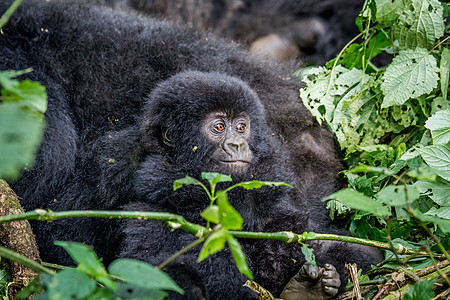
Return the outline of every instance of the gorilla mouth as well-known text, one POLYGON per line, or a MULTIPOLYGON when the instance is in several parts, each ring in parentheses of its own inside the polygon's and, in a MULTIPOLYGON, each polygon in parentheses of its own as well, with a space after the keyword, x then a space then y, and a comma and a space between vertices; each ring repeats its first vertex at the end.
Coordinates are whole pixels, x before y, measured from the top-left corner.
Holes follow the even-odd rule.
POLYGON ((242 164, 247 165, 245 164, 250 164, 250 161, 244 160, 221 160, 220 162, 224 164, 240 165, 242 164))

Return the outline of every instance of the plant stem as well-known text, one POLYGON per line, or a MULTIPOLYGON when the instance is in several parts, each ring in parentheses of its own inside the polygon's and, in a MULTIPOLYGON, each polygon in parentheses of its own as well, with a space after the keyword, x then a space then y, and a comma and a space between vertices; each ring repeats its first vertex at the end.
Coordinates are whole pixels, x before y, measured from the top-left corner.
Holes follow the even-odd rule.
POLYGON ((203 237, 196 240, 187 246, 178 251, 173 255, 160 264, 157 268, 161 270, 178 257, 182 255, 198 245, 204 242, 205 240, 205 238, 203 237))
POLYGON ((49 269, 34 261, 13 251, 1 246, 0 247, 0 256, 9 260, 14 261, 39 273, 54 274, 56 273, 53 270, 49 269))
POLYGON ((21 3, 24 0, 15 0, 3 15, 1 16, 0 21, 0 28, 1 28, 7 23, 11 16, 15 11, 21 3))
MULTIPOLYGON (((0 224, 6 222, 17 221, 26 219, 30 220, 51 221, 56 219, 72 217, 94 217, 111 218, 134 219, 146 220, 148 219, 165 221, 171 228, 176 229, 180 228, 194 235, 199 238, 205 237, 210 231, 203 226, 191 223, 187 221, 181 216, 172 213, 152 212, 128 211, 68 211, 58 212, 48 211, 41 209, 36 210, 21 214, 4 216, 0 217, 0 224)), ((348 236, 342 236, 331 234, 316 234, 308 236, 304 234, 298 234, 286 231, 269 233, 261 232, 229 231, 229 233, 238 238, 268 239, 281 241, 289 243, 296 243, 314 240, 330 240, 353 243, 380 248, 380 249, 393 250, 397 253, 409 255, 418 252, 408 249, 399 243, 393 243, 394 249, 387 243, 380 242, 348 236)), ((418 254, 427 254, 421 252, 418 254)))
POLYGON ((37 209, 26 213, 4 216, 0 217, 0 224, 5 222, 18 221, 26 219, 29 220, 52 221, 56 219, 74 217, 93 217, 108 218, 131 219, 147 220, 148 219, 166 221, 170 227, 175 229, 180 228, 200 238, 209 232, 204 226, 191 223, 187 221, 181 216, 172 213, 154 212, 126 211, 94 211, 90 210, 84 211, 70 211, 54 212, 49 210, 37 209))

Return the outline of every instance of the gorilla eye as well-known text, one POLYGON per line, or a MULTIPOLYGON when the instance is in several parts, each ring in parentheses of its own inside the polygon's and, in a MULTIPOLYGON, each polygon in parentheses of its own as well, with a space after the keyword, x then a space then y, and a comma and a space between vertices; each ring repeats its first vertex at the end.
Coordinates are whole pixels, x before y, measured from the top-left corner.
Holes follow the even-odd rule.
POLYGON ((214 129, 218 132, 223 132, 225 128, 225 125, 222 123, 217 123, 214 125, 214 129))
POLYGON ((236 131, 243 132, 246 130, 246 124, 241 122, 242 123, 237 124, 236 129, 238 130, 236 131))

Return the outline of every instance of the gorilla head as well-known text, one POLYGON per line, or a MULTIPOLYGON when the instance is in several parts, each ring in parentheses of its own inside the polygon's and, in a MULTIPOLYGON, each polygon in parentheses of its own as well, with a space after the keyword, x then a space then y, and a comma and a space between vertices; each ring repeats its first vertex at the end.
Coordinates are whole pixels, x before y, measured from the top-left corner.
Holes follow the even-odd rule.
POLYGON ((144 112, 144 119, 141 129, 145 147, 150 153, 154 152, 164 153, 175 160, 175 164, 181 168, 195 172, 202 171, 215 171, 227 174, 242 174, 250 170, 250 166, 256 164, 260 158, 268 155, 267 131, 264 108, 257 96, 242 80, 219 73, 207 73, 192 71, 178 74, 159 84, 149 96, 144 112))

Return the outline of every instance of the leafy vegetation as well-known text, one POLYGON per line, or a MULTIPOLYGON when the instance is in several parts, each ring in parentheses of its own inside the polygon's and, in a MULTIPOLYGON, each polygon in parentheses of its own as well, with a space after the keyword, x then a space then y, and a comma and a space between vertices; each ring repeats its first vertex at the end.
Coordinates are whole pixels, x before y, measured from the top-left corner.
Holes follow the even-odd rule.
MULTIPOLYGON (((448 94, 450 67, 449 26, 445 27, 445 20, 448 16, 449 4, 435 0, 367 0, 357 21, 361 34, 347 45, 336 58, 322 67, 313 67, 300 73, 307 86, 300 93, 302 100, 319 122, 329 127, 335 135, 341 150, 341 156, 350 168, 342 173, 348 180, 348 187, 328 197, 331 216, 345 221, 356 236, 384 242, 396 241, 418 250, 437 251, 448 259, 450 223, 450 102, 448 94)), ((408 264, 414 270, 433 263, 433 257, 409 260, 408 264)), ((404 296, 413 299, 427 299, 413 296, 416 292, 412 291, 404 296)), ((406 263, 408 258, 397 257, 399 264, 406 263)))
MULTIPOLYGON (((351 167, 341 174, 347 178, 348 187, 328 197, 331 216, 345 223, 357 237, 369 239, 384 249, 390 248, 384 267, 397 269, 421 270, 430 265, 436 266, 434 276, 405 287, 404 299, 428 299, 435 296, 434 283, 439 282, 449 285, 449 266, 440 268, 436 259, 449 258, 450 239, 448 235, 450 228, 450 102, 448 94, 450 71, 449 26, 445 23, 449 10, 449 3, 435 0, 367 0, 357 21, 361 34, 347 45, 336 58, 323 66, 304 70, 300 73, 307 86, 300 92, 302 100, 319 122, 329 127, 336 136, 343 160, 351 167)), ((93 251, 83 244, 59 242, 69 253, 77 264, 77 268, 66 268, 56 274, 43 273, 20 296, 25 297, 41 291, 35 298, 56 299, 71 297, 75 299, 120 299, 139 298, 163 299, 169 291, 183 292, 168 276, 159 271, 170 259, 156 268, 138 261, 128 260, 117 260, 106 270, 93 251)), ((45 88, 37 83, 16 79, 28 71, 0 71, 1 100, 0 105, 0 178, 17 179, 21 170, 31 164, 43 133, 43 114, 46 110, 45 88)), ((174 182, 174 190, 190 184, 202 186, 211 203, 200 215, 208 222, 206 227, 188 223, 179 216, 161 213, 147 213, 149 219, 164 220, 172 229, 200 230, 201 235, 198 240, 176 254, 180 254, 203 242, 199 257, 199 261, 229 246, 240 272, 252 278, 237 237, 256 238, 256 234, 241 232, 243 219, 228 202, 227 191, 237 187, 252 189, 267 185, 282 186, 287 184, 255 181, 236 184, 223 191, 216 191, 216 184, 232 180, 229 176, 215 173, 203 173, 201 178, 209 183, 209 189, 200 181, 188 176, 174 182)), ((307 233, 299 234, 282 232, 265 237, 261 233, 257 237, 299 242, 307 260, 314 263, 314 255, 302 242, 315 239, 339 239, 334 236, 307 233)), ((34 211, 23 218, 53 219, 57 213, 34 211)), ((142 214, 108 212, 96 217, 142 217, 142 214)), ((84 216, 73 212, 65 216, 84 216)), ((351 242, 365 242, 360 240, 348 238, 351 242)), ((386 275, 392 280, 394 275, 386 275)))

